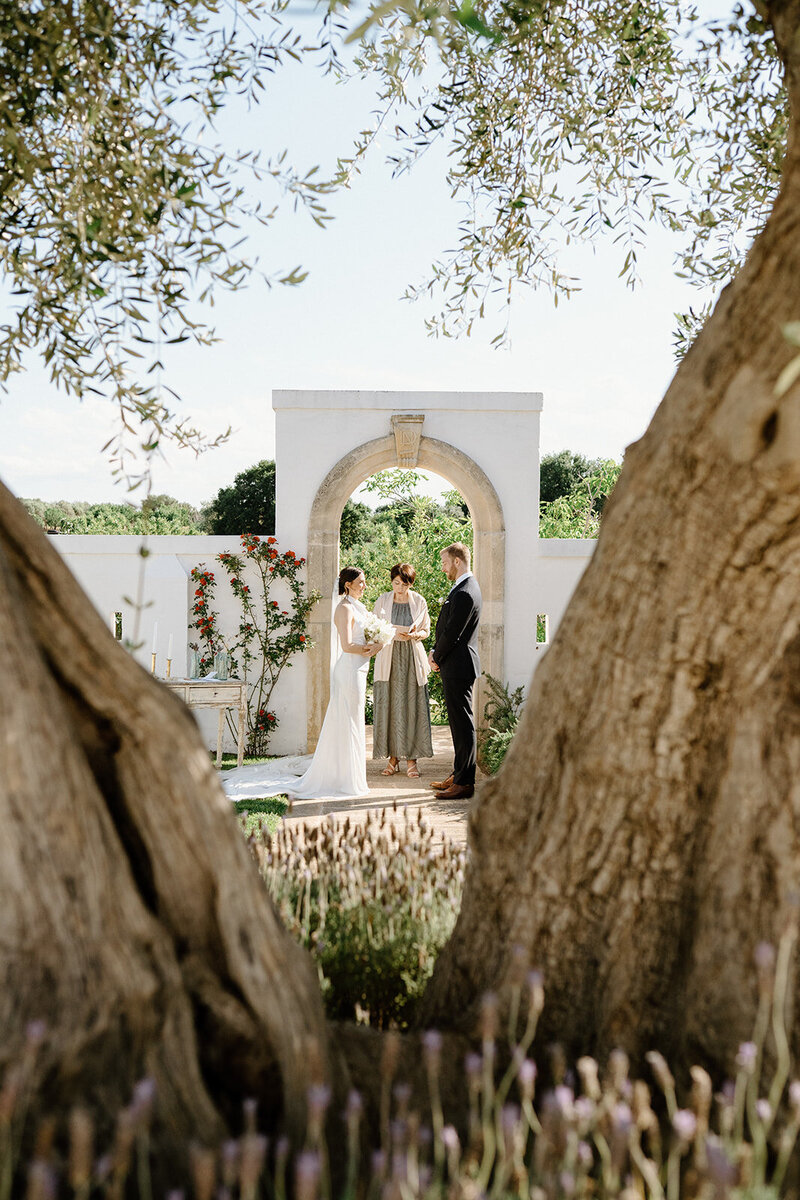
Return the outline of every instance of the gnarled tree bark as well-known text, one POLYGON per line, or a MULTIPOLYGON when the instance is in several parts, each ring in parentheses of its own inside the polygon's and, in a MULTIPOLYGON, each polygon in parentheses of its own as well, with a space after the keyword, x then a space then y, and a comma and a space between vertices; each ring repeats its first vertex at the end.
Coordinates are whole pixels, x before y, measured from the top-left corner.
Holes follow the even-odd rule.
POLYGON ((793 121, 781 190, 772 217, 682 365, 644 438, 630 448, 605 516, 596 552, 534 681, 518 736, 498 777, 481 789, 470 819, 472 854, 462 909, 452 940, 440 958, 427 997, 427 1020, 469 1029, 482 991, 506 988, 517 943, 544 969, 547 1001, 540 1039, 557 1038, 574 1052, 603 1053, 618 1044, 638 1056, 656 1046, 679 1062, 698 1058, 723 1069, 751 1030, 754 1012, 753 949, 761 939, 777 941, 800 890, 800 383, 778 398, 775 381, 794 353, 781 328, 800 317, 800 2, 768 5, 789 84, 793 121))
POLYGON ((308 958, 284 932, 253 863, 189 712, 115 642, 52 546, 8 491, 0 487, 0 945, 0 1028, 0 1072, 20 1054, 28 1020, 43 1018, 49 1031, 33 1087, 51 1110, 81 1100, 111 1117, 129 1102, 134 1081, 148 1075, 156 1081, 163 1167, 191 1138, 212 1142, 238 1123, 242 1097, 259 1097, 264 1122, 302 1136, 307 1088, 327 1069, 327 1037, 316 975, 308 958))

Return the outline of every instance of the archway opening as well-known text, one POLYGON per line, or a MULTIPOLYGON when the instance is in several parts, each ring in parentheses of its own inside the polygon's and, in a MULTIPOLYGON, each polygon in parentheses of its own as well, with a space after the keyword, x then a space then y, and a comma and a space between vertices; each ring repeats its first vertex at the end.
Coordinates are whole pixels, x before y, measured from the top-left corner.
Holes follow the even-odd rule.
MULTIPOLYGON (((342 514, 348 500, 372 475, 398 467, 395 437, 389 435, 361 445, 344 457, 328 473, 318 489, 311 511, 308 538, 308 573, 309 585, 323 596, 312 617, 311 630, 314 645, 308 656, 308 748, 314 748, 328 702, 331 658, 331 619, 335 599, 335 585, 340 566, 339 540, 342 514)), ((504 679, 505 526, 501 504, 491 481, 472 459, 448 443, 424 436, 420 437, 416 466, 421 473, 438 475, 463 497, 471 518, 473 534, 473 567, 483 594, 483 611, 479 646, 483 671, 504 679)), ((476 714, 482 714, 482 690, 479 684, 476 697, 476 714)))
MULTIPOLYGON (((410 564, 416 573, 413 588, 425 598, 433 631, 450 585, 441 569, 440 550, 451 543, 462 542, 473 552, 473 524, 467 501, 449 480, 432 472, 397 468, 382 471, 368 478, 346 502, 341 516, 339 549, 341 566, 350 565, 363 569, 368 583, 363 602, 371 609, 381 594, 391 590, 391 568, 398 563, 410 564)), ((441 677, 433 672, 427 681, 432 725, 448 725, 441 677)), ((367 692, 367 725, 372 724, 373 668, 371 663, 367 692)), ((425 643, 426 652, 434 644, 432 633, 425 643)))

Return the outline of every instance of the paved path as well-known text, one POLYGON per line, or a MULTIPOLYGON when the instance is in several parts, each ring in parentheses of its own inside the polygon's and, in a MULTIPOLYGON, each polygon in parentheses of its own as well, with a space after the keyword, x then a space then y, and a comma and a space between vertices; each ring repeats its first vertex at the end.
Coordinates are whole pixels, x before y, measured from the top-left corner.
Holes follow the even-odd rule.
POLYGON ((433 726, 434 759, 419 759, 420 779, 409 779, 405 773, 405 761, 401 759, 401 772, 386 778, 380 774, 387 760, 372 760, 372 728, 367 726, 367 777, 370 793, 361 800, 335 801, 295 801, 285 820, 310 825, 318 825, 333 815, 336 820, 364 820, 369 812, 379 809, 391 810, 391 819, 403 822, 405 813, 416 818, 421 814, 433 828, 437 840, 445 837, 462 844, 466 843, 468 802, 438 801, 428 785, 430 781, 444 779, 452 769, 452 744, 448 726, 433 726))

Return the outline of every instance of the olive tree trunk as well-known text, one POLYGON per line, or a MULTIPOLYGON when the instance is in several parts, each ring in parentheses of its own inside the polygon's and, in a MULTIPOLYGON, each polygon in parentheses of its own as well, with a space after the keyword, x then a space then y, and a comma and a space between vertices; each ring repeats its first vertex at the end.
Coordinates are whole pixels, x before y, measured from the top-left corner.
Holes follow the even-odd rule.
POLYGON ((148 1075, 156 1082, 161 1133, 171 1149, 189 1140, 214 1141, 238 1123, 242 1097, 258 1097, 263 1121, 302 1134, 307 1087, 327 1069, 326 1031, 317 980, 308 958, 283 931, 189 712, 113 639, 52 546, 7 490, 0 486, 0 1026, 0 1072, 21 1055, 27 1021, 42 1019, 49 1030, 37 1062, 34 1104, 54 1109, 82 1100, 111 1116, 129 1102, 134 1082, 148 1075))
POLYGON ((499 775, 480 790, 470 817, 471 860, 462 910, 451 942, 440 958, 427 997, 427 1021, 471 1029, 480 994, 509 987, 516 945, 544 970, 546 1002, 541 1041, 556 1038, 573 1051, 602 1053, 619 1044, 638 1056, 652 1048, 667 1050, 679 1061, 700 1058, 723 1069, 752 1028, 755 998, 753 950, 762 938, 774 943, 794 913, 800 892, 800 381, 777 396, 778 375, 797 352, 781 333, 785 323, 800 320, 800 76, 800 2, 768 5, 787 74, 794 118, 782 185, 771 219, 676 375, 646 435, 628 450, 620 478, 603 518, 597 549, 554 640, 534 677, 520 730, 499 775))

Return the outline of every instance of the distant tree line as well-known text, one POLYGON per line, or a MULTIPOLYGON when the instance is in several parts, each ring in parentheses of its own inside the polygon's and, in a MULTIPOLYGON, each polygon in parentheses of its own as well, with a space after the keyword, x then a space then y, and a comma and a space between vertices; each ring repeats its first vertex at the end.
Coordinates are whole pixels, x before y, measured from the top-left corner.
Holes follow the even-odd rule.
POLYGON ((130 503, 63 501, 46 501, 39 499, 22 499, 22 503, 37 523, 51 533, 68 534, 121 534, 184 535, 257 533, 270 535, 275 533, 275 462, 264 460, 236 475, 231 486, 221 488, 214 499, 198 508, 164 494, 148 496, 140 505, 130 503))
MULTIPOLYGON (((68 534, 237 535, 241 533, 275 534, 275 462, 265 459, 236 475, 232 483, 199 509, 165 494, 148 496, 141 504, 23 499, 22 503, 37 523, 52 533, 68 534)), ((541 535, 547 537, 595 536, 603 505, 619 471, 618 464, 565 450, 543 456, 540 465, 541 535)), ((340 541, 343 552, 376 542, 395 542, 400 531, 406 536, 420 513, 413 500, 413 487, 401 480, 397 489, 374 510, 364 502, 347 500, 341 519, 340 541)), ((425 501, 430 529, 469 519, 466 503, 453 491, 440 503, 425 501)))

